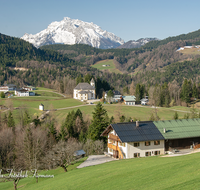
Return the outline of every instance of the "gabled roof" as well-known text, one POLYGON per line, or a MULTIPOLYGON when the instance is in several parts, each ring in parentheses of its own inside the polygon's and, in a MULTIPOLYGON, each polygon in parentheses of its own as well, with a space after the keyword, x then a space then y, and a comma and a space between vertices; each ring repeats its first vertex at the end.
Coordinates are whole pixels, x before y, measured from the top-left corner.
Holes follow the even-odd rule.
POLYGON ((126 102, 129 101, 137 101, 135 99, 137 98, 133 95, 134 96, 122 96, 125 102, 126 100, 126 102))
POLYGON ((155 121, 154 123, 165 139, 178 139, 185 138, 200 137, 200 120, 199 118, 197 119, 187 119, 177 120, 159 121, 155 121), (165 130, 167 132, 164 132, 164 128, 165 130))
POLYGON ((80 90, 95 90, 95 87, 94 87, 87 83, 80 83, 73 89, 80 90))
POLYGON ((160 140, 164 140, 164 138, 160 131, 157 128, 152 121, 146 121, 142 122, 139 122, 139 127, 136 127, 136 122, 124 123, 110 124, 107 128, 101 135, 102 136, 106 136, 110 130, 111 132, 112 128, 116 133, 122 142, 136 142, 147 141, 160 140))

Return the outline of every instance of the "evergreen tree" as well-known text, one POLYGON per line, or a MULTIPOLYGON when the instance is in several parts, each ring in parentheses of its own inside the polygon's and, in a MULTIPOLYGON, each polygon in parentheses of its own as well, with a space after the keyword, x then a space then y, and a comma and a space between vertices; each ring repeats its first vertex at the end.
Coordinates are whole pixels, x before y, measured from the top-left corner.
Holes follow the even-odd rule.
POLYGON ((31 123, 31 119, 29 115, 27 110, 26 110, 23 115, 24 115, 23 118, 23 125, 25 126, 30 123, 31 123))
POLYGON ((85 82, 90 84, 92 77, 89 73, 85 75, 84 80, 85 82))
POLYGON ((98 103, 95 108, 93 113, 91 114, 93 114, 93 118, 90 126, 89 127, 88 138, 89 138, 95 141, 95 140, 99 140, 104 139, 105 141, 105 138, 101 137, 100 138, 101 133, 105 130, 109 123, 108 121, 109 121, 108 119, 107 112, 103 107, 101 103, 98 103))
POLYGON ((76 79, 76 84, 82 83, 83 81, 83 79, 81 75, 79 75, 76 79))
POLYGON ((12 128, 13 132, 15 129, 15 122, 13 118, 12 113, 10 110, 8 115, 7 122, 7 126, 12 128))
POLYGON ((53 136, 55 140, 59 140, 57 138, 57 131, 53 121, 49 124, 48 128, 49 130, 48 134, 49 136, 53 136))
POLYGON ((38 115, 37 118, 33 119, 33 121, 36 127, 39 125, 41 125, 41 122, 39 118, 38 119, 38 115))
POLYGON ((192 93, 192 97, 197 98, 198 98, 198 90, 195 83, 193 84, 192 93))
POLYGON ((140 85, 139 82, 136 86, 135 93, 136 97, 136 101, 140 101, 141 100, 140 97, 141 96, 140 93, 140 85))
POLYGON ((177 120, 179 117, 177 112, 176 111, 173 117, 174 120, 177 120))
POLYGON ((62 124, 61 129, 59 135, 59 140, 65 140, 63 141, 67 140, 66 136, 67 138, 67 132, 64 124, 62 124))
POLYGON ((190 93, 193 91, 190 91, 190 85, 189 87, 190 83, 189 85, 187 79, 185 79, 183 85, 182 86, 181 95, 180 95, 182 100, 186 102, 187 103, 191 102, 190 101, 190 93))
POLYGON ((5 96, 4 92, 1 92, 0 95, 1 98, 5 98, 5 96))

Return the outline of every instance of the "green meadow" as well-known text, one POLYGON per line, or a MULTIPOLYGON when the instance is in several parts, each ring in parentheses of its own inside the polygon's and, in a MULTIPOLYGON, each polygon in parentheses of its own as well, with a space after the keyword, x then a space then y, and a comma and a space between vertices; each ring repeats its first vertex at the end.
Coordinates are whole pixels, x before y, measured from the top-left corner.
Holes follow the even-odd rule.
MULTIPOLYGON (((94 104, 90 105, 75 99, 69 98, 64 98, 62 95, 56 94, 52 89, 39 88, 35 91, 42 96, 24 97, 16 97, 10 98, 0 99, 0 105, 2 104, 7 105, 12 104, 13 108, 26 108, 29 112, 32 117, 40 116, 42 113, 42 111, 39 111, 39 106, 42 102, 45 110, 57 110, 52 112, 60 125, 70 111, 80 109, 83 113, 84 117, 92 119, 92 113, 96 105, 94 104)), ((114 116, 114 118, 119 118, 119 116, 123 115, 128 118, 135 118, 142 121, 149 120, 152 113, 155 109, 148 106, 142 106, 144 107, 136 106, 128 106, 121 104, 102 104, 107 111, 109 117, 114 116)), ((178 113, 180 119, 184 117, 185 111, 190 111, 190 109, 186 107, 176 106, 177 107, 165 108, 158 108, 157 113, 161 120, 168 120, 173 119, 174 114, 176 109, 178 113)), ((13 111, 13 115, 16 120, 18 120, 19 110, 20 109, 16 109, 13 111)))
POLYGON ((100 61, 96 63, 93 65, 90 66, 97 69, 98 69, 102 71, 104 70, 108 70, 109 72, 120 73, 121 73, 121 71, 117 69, 116 68, 115 63, 114 65, 113 59, 108 59, 106 60, 100 61), (106 67, 105 67, 102 65, 110 65, 106 67))
MULTIPOLYGON (((59 168, 55 170, 44 171, 40 174, 53 175, 56 177, 52 178, 39 178, 39 182, 37 184, 35 179, 31 178, 25 179, 20 180, 18 184, 18 189, 35 190, 35 189, 52 190, 56 189, 61 190, 65 189, 68 190, 76 189, 87 190, 92 190, 96 189, 101 190, 109 189, 124 190, 129 190, 131 189, 136 190, 165 189, 173 189, 177 190, 181 189, 199 189, 200 185, 200 162, 197 161, 200 159, 200 153, 194 153, 194 154, 172 157, 164 157, 158 156, 142 158, 138 158, 122 160, 117 160, 94 166, 87 167, 79 169, 75 169, 75 166, 72 170, 65 173, 63 169, 59 168)), ((7 182, 3 183, 0 183, 0 189, 9 190, 13 189, 13 182, 7 182)))
MULTIPOLYGON (((148 107, 130 106, 114 104, 110 104, 112 105, 105 104, 104 107, 107 111, 109 117, 114 116, 114 118, 116 118, 122 115, 123 115, 128 118, 131 117, 131 118, 135 118, 142 121, 148 121, 151 115, 155 110, 156 109, 148 107)), ((58 119, 59 120, 63 120, 67 117, 66 116, 70 111, 80 109, 83 113, 83 114, 88 116, 88 118, 92 119, 92 112, 94 111, 95 105, 86 105, 84 106, 83 106, 71 109, 59 110, 55 112, 54 113, 58 119)), ((180 109, 176 107, 173 107, 169 108, 161 108, 157 109, 157 113, 161 120, 168 120, 173 119, 175 112, 174 110, 178 110, 180 109)), ((179 117, 180 119, 183 118, 185 113, 183 112, 178 112, 179 117)), ((190 111, 188 110, 183 110, 186 111, 190 111)))

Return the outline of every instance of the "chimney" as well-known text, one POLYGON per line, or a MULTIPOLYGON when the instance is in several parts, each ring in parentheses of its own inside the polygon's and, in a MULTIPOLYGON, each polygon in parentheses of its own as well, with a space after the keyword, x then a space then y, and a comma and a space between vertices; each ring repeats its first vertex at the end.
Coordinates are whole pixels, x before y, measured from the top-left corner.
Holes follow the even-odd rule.
POLYGON ((136 127, 139 127, 139 121, 136 121, 136 127))
POLYGON ((166 133, 166 128, 164 128, 164 133, 166 133))

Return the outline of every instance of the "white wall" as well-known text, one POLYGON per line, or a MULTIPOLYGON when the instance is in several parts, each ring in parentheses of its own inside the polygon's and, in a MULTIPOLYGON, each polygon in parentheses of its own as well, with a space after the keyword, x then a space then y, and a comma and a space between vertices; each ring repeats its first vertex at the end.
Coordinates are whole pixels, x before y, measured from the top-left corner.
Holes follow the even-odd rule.
POLYGON ((154 145, 154 141, 150 141, 151 143, 151 145, 149 146, 145 146, 145 142, 138 142, 141 144, 137 147, 134 147, 134 142, 131 142, 127 143, 127 158, 132 158, 134 157, 134 153, 140 153, 140 157, 145 157, 145 152, 151 152, 151 156, 154 156, 154 152, 156 151, 160 151, 160 154, 164 154, 164 140, 160 140, 160 145, 154 145))

